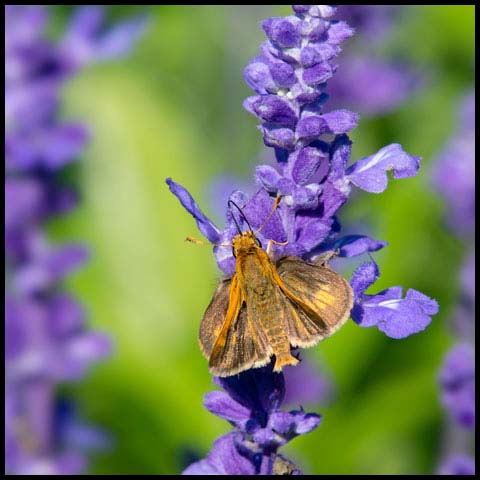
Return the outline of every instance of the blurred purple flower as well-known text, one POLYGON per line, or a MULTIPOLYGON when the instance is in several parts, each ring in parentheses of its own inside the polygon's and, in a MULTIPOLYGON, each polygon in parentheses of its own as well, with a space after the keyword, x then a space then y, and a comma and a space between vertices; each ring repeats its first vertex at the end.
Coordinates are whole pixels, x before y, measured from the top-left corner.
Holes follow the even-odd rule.
POLYGON ((414 74, 412 68, 404 62, 385 58, 374 51, 383 47, 390 37, 395 21, 406 7, 395 5, 339 5, 338 14, 348 22, 355 30, 357 34, 350 47, 349 53, 341 56, 341 64, 339 68, 339 75, 335 76, 329 84, 328 91, 332 98, 332 105, 351 108, 363 115, 371 116, 385 114, 396 108, 411 96, 420 84, 420 78, 414 74))
MULTIPOLYGON (((475 94, 473 90, 465 95, 461 103, 457 117, 456 127, 453 135, 440 155, 433 169, 433 183, 436 190, 444 199, 446 206, 446 221, 453 233, 463 241, 467 253, 460 274, 460 291, 452 321, 452 327, 457 337, 457 343, 446 355, 439 377, 442 403, 450 416, 456 421, 446 434, 462 438, 466 446, 469 441, 469 432, 475 429, 475 348, 473 343, 475 324, 475 250, 473 245, 475 221, 475 94)), ((474 474, 474 459, 462 454, 448 452, 448 458, 441 463, 440 471, 446 474, 474 474)))
POLYGON ((475 426, 475 351, 473 346, 468 343, 461 343, 453 347, 445 358, 443 366, 440 373, 440 382, 442 390, 442 402, 444 406, 456 421, 462 426, 472 431, 475 426))
POLYGON ((99 7, 91 7, 97 18, 95 25, 82 8, 77 11, 73 28, 64 40, 58 43, 48 40, 45 33, 49 13, 44 6, 5 6, 5 105, 6 130, 5 141, 5 238, 6 270, 5 313, 5 424, 5 469, 7 474, 81 474, 86 467, 85 446, 100 447, 101 433, 76 421, 73 414, 66 415, 57 396, 57 383, 81 379, 91 364, 107 356, 111 349, 111 342, 104 334, 88 331, 83 310, 74 298, 60 292, 61 281, 84 264, 88 257, 88 248, 78 244, 55 246, 50 244, 44 231, 44 223, 51 217, 66 213, 77 204, 77 196, 73 189, 60 184, 58 173, 68 164, 77 160, 89 138, 87 127, 76 123, 62 123, 58 116, 61 91, 64 82, 89 62, 119 56, 126 52, 141 30, 139 19, 127 22, 99 35, 104 10, 99 7))
POLYGON ((451 228, 460 235, 473 234, 475 225, 475 92, 470 92, 463 100, 458 117, 454 134, 440 155, 434 168, 434 183, 435 187, 446 203, 447 212, 446 219, 451 228))
POLYGON ((453 454, 443 461, 438 470, 438 475, 475 475, 475 462, 474 458, 464 454, 453 454))
POLYGON ((405 65, 400 62, 393 62, 377 57, 368 56, 359 54, 352 55, 343 57, 339 71, 341 75, 337 75, 329 87, 329 93, 335 101, 333 105, 341 105, 354 109, 364 115, 369 116, 381 115, 395 109, 409 98, 418 87, 419 81, 405 65))
POLYGON ((128 53, 146 27, 146 17, 140 17, 119 23, 105 30, 104 24, 105 10, 99 6, 89 5, 77 9, 73 16, 60 45, 63 58, 75 69, 95 61, 102 61, 121 57, 128 53))
POLYGON ((332 383, 327 376, 317 371, 312 363, 304 358, 297 366, 287 366, 283 369, 285 384, 285 392, 284 405, 297 405, 301 406, 312 405, 317 405, 330 399, 333 388, 332 383))

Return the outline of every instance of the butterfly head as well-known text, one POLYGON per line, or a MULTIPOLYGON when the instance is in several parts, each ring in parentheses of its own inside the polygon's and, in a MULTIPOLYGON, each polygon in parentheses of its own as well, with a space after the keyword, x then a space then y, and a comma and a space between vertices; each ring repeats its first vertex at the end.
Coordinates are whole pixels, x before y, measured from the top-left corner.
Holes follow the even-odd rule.
POLYGON ((262 247, 261 241, 257 238, 252 230, 248 230, 238 234, 232 239, 232 245, 233 255, 236 257, 242 254, 262 247))

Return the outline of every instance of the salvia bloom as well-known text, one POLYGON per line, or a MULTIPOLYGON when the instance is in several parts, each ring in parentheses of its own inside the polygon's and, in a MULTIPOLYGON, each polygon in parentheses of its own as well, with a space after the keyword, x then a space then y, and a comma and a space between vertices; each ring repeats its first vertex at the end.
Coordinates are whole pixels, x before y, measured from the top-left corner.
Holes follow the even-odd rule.
POLYGON ((209 411, 231 423, 237 429, 216 440, 212 449, 206 458, 189 466, 183 473, 192 475, 211 474, 222 474, 271 475, 279 468, 289 465, 293 473, 301 474, 297 467, 277 453, 278 449, 296 436, 310 432, 319 425, 322 416, 312 413, 306 413, 302 410, 294 410, 287 412, 279 410, 285 395, 284 375, 273 373, 273 362, 268 366, 243 372, 238 375, 223 378, 215 377, 214 381, 226 391, 213 391, 205 396, 204 405, 209 411))
POLYGON ((63 83, 89 63, 123 55, 142 30, 143 20, 137 19, 119 24, 103 33, 103 10, 98 7, 84 7, 76 10, 62 40, 55 44, 45 36, 49 12, 42 6, 5 6, 5 112, 6 124, 5 147, 5 233, 6 255, 5 328, 5 471, 11 474, 68 474, 81 473, 87 464, 82 448, 94 448, 105 444, 105 439, 100 432, 76 420, 72 406, 59 399, 56 393, 59 382, 81 379, 90 364, 108 355, 111 341, 103 334, 89 331, 85 324, 85 312, 77 300, 60 290, 62 280, 83 265, 88 258, 88 249, 81 244, 51 245, 44 231, 44 225, 52 217, 66 213, 75 206, 78 198, 73 188, 62 185, 60 175, 65 166, 76 160, 90 138, 86 126, 77 123, 60 121, 58 114, 63 83))
MULTIPOLYGON (((446 221, 454 234, 462 240, 467 251, 463 266, 460 272, 460 292, 451 326, 457 341, 445 358, 439 374, 439 380, 441 391, 441 401, 453 423, 447 427, 447 434, 456 439, 462 438, 465 445, 469 443, 469 438, 475 427, 475 348, 473 343, 475 315, 475 248, 473 244, 475 221, 475 96, 472 91, 465 96, 460 106, 456 131, 440 155, 434 169, 434 186, 443 197, 446 204, 446 221)), ((439 466, 439 474, 475 474, 475 461, 465 452, 459 452, 456 444, 439 466)))
POLYGON ((361 114, 371 116, 385 114, 396 108, 409 98, 419 86, 420 80, 409 65, 398 59, 388 59, 375 52, 387 42, 390 37, 395 18, 399 17, 404 6, 384 5, 340 5, 337 14, 347 21, 356 31, 358 35, 350 46, 349 52, 342 55, 340 70, 329 85, 329 89, 334 105, 352 108, 361 114))
MULTIPOLYGON (((353 31, 346 22, 334 20, 335 8, 331 6, 294 5, 294 15, 283 18, 270 18, 261 24, 269 39, 261 45, 259 55, 251 60, 245 71, 245 80, 257 95, 245 99, 244 107, 261 120, 260 128, 265 145, 275 151, 276 165, 259 165, 255 171, 256 189, 252 195, 236 190, 229 196, 242 210, 251 227, 256 230, 263 224, 271 212, 276 196, 283 195, 282 201, 257 236, 264 246, 271 239, 277 242, 272 251, 273 256, 293 255, 310 261, 323 252, 336 249, 341 257, 350 257, 376 251, 386 246, 385 242, 361 235, 341 236, 337 212, 348 200, 353 187, 373 193, 381 193, 387 188, 389 170, 395 180, 415 176, 420 166, 420 158, 406 153, 399 144, 390 144, 371 155, 350 164, 351 142, 346 134, 357 125, 358 115, 348 110, 327 110, 327 83, 338 68, 336 62, 342 42, 353 35, 353 31)), ((235 405, 222 393, 223 407, 209 402, 220 395, 207 396, 206 408, 234 423, 238 430, 218 440, 207 458, 191 467, 197 472, 210 468, 225 471, 242 473, 239 463, 250 472, 263 473, 273 471, 272 461, 264 449, 273 438, 275 449, 285 442, 285 437, 277 438, 271 431, 302 433, 312 429, 303 426, 304 413, 291 413, 290 427, 276 425, 278 402, 270 407, 272 414, 253 424, 247 421, 252 415, 252 404, 239 399, 246 378, 267 374, 266 369, 241 373, 238 377, 217 380, 239 405, 235 405), (251 458, 252 452, 260 455, 261 463, 249 464, 244 458, 251 458), (237 463, 229 463, 226 457, 239 459, 237 463), (268 468, 263 470, 264 457, 268 468), (294 417, 300 420, 300 425, 293 421, 294 417), (246 454, 245 445, 250 447, 246 454)), ((354 321, 362 327, 375 326, 391 338, 402 338, 425 329, 438 309, 437 302, 410 288, 404 298, 401 287, 392 287, 376 294, 364 293, 379 277, 379 268, 373 260, 357 267, 350 282, 355 296, 355 304, 351 314, 354 321)), ((225 227, 221 230, 207 217, 184 187, 168 178, 167 183, 182 205, 194 218, 201 233, 213 244, 229 244, 238 231, 233 218, 227 209, 225 227)), ((228 276, 236 269, 231 247, 214 246, 214 254, 219 268, 228 276)), ((276 395, 272 381, 265 377, 265 395, 276 395)), ((240 228, 249 228, 239 217, 240 228)))

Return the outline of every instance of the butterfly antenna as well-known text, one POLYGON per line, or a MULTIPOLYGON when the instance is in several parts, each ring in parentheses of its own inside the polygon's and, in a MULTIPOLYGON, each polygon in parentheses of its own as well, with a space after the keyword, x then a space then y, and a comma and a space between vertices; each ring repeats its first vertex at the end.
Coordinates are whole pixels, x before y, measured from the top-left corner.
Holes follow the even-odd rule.
POLYGON ((218 247, 232 247, 231 243, 220 243, 222 244, 206 242, 202 240, 200 240, 194 237, 188 236, 185 238, 185 242, 186 241, 197 244, 218 247))
POLYGON ((276 197, 273 207, 271 211, 260 227, 258 228, 254 234, 255 235, 256 235, 261 231, 271 218, 274 213, 278 207, 278 206, 280 202, 283 197, 283 195, 280 195, 276 197))
POLYGON ((242 235, 242 231, 235 217, 231 208, 231 205, 235 206, 238 211, 247 224, 251 232, 253 230, 246 217, 241 209, 234 201, 228 199, 227 206, 231 214, 235 224, 240 235, 241 233, 242 235))

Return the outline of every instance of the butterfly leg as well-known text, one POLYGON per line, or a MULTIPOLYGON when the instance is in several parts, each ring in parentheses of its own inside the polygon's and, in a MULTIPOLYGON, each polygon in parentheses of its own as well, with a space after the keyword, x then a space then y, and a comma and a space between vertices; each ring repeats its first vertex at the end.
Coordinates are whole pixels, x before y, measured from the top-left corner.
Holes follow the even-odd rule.
POLYGON ((325 265, 329 262, 328 261, 334 258, 340 254, 340 249, 336 248, 338 249, 327 251, 321 254, 313 260, 313 264, 314 263, 318 265, 325 265))
POLYGON ((284 242, 278 242, 272 239, 271 238, 268 242, 266 250, 267 254, 269 254, 270 255, 272 247, 273 244, 283 246, 287 245, 289 243, 288 240, 284 242))

